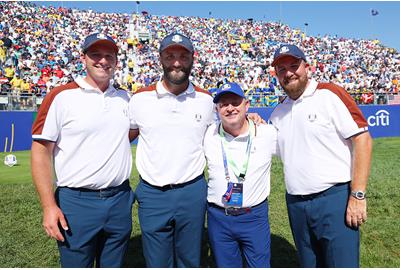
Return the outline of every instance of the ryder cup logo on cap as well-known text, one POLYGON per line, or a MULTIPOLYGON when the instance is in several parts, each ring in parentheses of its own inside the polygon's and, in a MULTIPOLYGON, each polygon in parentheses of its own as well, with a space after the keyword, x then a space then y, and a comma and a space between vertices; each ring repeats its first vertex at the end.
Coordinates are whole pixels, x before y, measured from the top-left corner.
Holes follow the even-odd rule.
POLYGON ((285 46, 281 47, 281 49, 279 51, 280 55, 281 54, 289 52, 289 48, 286 46, 285 46))
POLYGON ((83 53, 86 53, 91 46, 97 43, 99 43, 111 45, 111 47, 116 51, 114 52, 118 53, 118 48, 115 41, 109 36, 103 33, 93 33, 85 38, 82 48, 83 53))
POLYGON ((192 43, 190 39, 187 37, 181 34, 177 33, 172 33, 164 38, 161 42, 159 50, 160 53, 166 49, 171 46, 180 46, 192 53, 194 52, 194 48, 192 43))
POLYGON ((174 35, 172 39, 172 41, 176 42, 174 43, 179 43, 183 41, 180 35, 174 35))
POLYGON ((218 102, 222 95, 229 93, 232 93, 237 95, 243 98, 245 98, 244 92, 243 91, 241 87, 236 83, 225 83, 219 88, 218 88, 215 96, 213 100, 214 103, 218 103, 218 102))
POLYGON ((304 59, 302 60, 307 61, 303 51, 296 46, 294 45, 286 44, 281 46, 275 51, 274 55, 274 59, 271 65, 274 66, 278 63, 277 62, 281 57, 286 56, 291 56, 300 59, 304 59))

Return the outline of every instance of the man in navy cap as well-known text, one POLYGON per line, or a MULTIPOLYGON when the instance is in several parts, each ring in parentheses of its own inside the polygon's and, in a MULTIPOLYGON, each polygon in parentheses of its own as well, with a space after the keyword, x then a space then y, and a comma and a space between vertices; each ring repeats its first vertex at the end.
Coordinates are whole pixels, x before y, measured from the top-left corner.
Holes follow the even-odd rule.
POLYGON ((209 241, 218 267, 231 268, 238 268, 245 267, 242 260, 244 256, 246 266, 261 268, 270 267, 270 231, 268 213, 268 198, 270 191, 270 172, 272 155, 276 155, 276 131, 272 125, 261 125, 257 126, 245 116, 250 105, 239 85, 235 83, 225 83, 218 89, 214 99, 220 120, 209 127, 206 133, 204 141, 204 149, 208 166, 208 213, 207 217, 209 241))
POLYGON ((206 207, 207 185, 203 172, 206 164, 202 144, 206 129, 214 120, 213 102, 210 94, 194 85, 189 79, 194 59, 194 48, 190 39, 179 33, 172 33, 164 38, 159 45, 160 59, 163 70, 163 78, 156 84, 138 90, 131 99, 129 106, 132 133, 140 134, 136 154, 136 166, 140 176, 140 181, 136 190, 137 199, 139 204, 138 214, 142 235, 143 250, 147 267, 200 267, 201 245, 206 207))
POLYGON ((118 47, 112 38, 102 33, 88 35, 83 43, 81 58, 86 67, 87 75, 72 82, 55 88, 45 97, 32 128, 32 172, 33 180, 40 198, 43 211, 43 227, 49 237, 57 240, 60 253, 62 267, 93 267, 96 261, 95 267, 121 267, 130 237, 132 222, 131 212, 134 196, 129 184, 132 162, 130 143, 128 137, 129 128, 128 107, 129 98, 126 91, 118 91, 110 84, 117 62, 118 47), (53 188, 53 179, 57 188, 54 195, 53 188), (53 177, 53 166, 55 173, 53 177))
POLYGON ((301 267, 344 267, 348 268, 359 267, 359 246, 360 242, 359 227, 367 220, 366 191, 371 159, 372 140, 369 134, 367 122, 351 96, 341 87, 331 83, 319 83, 309 77, 311 76, 304 52, 294 45, 285 44, 276 50, 272 64, 280 84, 288 96, 272 113, 270 120, 277 130, 280 155, 284 165, 285 180, 287 192, 286 197, 290 224, 297 249, 301 267))

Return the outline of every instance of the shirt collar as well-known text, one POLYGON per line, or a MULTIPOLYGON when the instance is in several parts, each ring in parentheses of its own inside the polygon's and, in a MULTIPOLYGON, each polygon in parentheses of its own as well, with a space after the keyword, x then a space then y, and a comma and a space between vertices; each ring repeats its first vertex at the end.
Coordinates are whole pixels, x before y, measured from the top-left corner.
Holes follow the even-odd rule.
MULTIPOLYGON (((80 77, 75 80, 76 82, 79 86, 81 88, 85 91, 90 91, 94 92, 103 93, 100 89, 96 88, 95 88, 85 81, 84 77, 80 77)), ((110 83, 108 87, 104 93, 110 95, 117 91, 113 86, 111 82, 110 83)))
MULTIPOLYGON (((162 81, 158 81, 156 86, 156 90, 158 94, 158 95, 163 96, 170 95, 174 95, 167 90, 162 83, 162 81)), ((190 81, 188 87, 188 88, 180 94, 178 96, 184 95, 188 95, 194 93, 195 91, 195 90, 192 83, 190 81)))

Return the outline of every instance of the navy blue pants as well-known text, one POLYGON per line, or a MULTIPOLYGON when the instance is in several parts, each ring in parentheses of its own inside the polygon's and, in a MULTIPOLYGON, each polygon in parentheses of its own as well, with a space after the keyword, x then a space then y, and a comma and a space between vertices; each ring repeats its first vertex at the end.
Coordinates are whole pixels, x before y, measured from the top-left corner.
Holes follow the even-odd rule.
POLYGON ((207 217, 208 225, 208 232, 210 244, 216 261, 217 267, 232 268, 243 268, 242 255, 243 252, 247 267, 252 267, 263 268, 270 267, 270 229, 268 215, 268 203, 264 203, 255 207, 248 213, 236 216, 226 215, 223 209, 216 208, 209 204, 207 217))
POLYGON ((56 193, 57 202, 64 214, 68 224, 69 229, 66 233, 62 230, 65 242, 58 242, 61 262, 61 267, 74 268, 93 267, 96 260, 96 267, 122 267, 125 254, 127 249, 132 227, 132 205, 134 201, 134 194, 129 185, 128 179, 119 189, 114 189, 107 191, 96 192, 84 191, 81 189, 57 188, 56 193))
POLYGON ((199 267, 200 265, 202 236, 204 227, 205 214, 206 208, 207 184, 202 174, 196 182, 181 187, 169 189, 161 189, 145 183, 141 178, 136 190, 136 197, 139 204, 138 213, 142 236, 143 251, 147 267, 158 267, 162 268, 171 267, 199 267))
POLYGON ((355 268, 359 267, 359 246, 360 238, 358 229, 353 229, 347 226, 345 220, 348 199, 350 194, 349 183, 334 186, 327 190, 316 195, 299 196, 286 194, 286 198, 290 223, 299 258, 300 266, 308 268, 315 267, 338 267, 355 268))

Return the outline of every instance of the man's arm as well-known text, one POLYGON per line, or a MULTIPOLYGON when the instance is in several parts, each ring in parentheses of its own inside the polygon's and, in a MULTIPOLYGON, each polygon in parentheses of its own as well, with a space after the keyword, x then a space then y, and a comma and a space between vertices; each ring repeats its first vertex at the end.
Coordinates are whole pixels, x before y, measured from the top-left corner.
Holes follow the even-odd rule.
POLYGON ((67 223, 61 209, 57 206, 54 195, 52 177, 53 179, 52 160, 53 155, 52 155, 55 143, 46 141, 33 141, 32 145, 31 158, 32 178, 40 199, 43 211, 43 226, 48 236, 49 236, 59 241, 64 241, 64 238, 59 229, 59 223, 64 230, 68 230, 67 223))
MULTIPOLYGON (((354 136, 351 138, 353 147, 353 166, 351 188, 352 191, 361 191, 366 192, 368 179, 370 171, 371 156, 372 150, 372 140, 369 132, 365 132, 354 136)), ((363 223, 367 218, 367 204, 366 199, 360 200, 350 196, 349 198, 346 215, 346 221, 348 225, 353 227, 357 227, 363 223)))
POLYGON ((139 129, 130 129, 129 132, 129 141, 131 142, 133 141, 138 137, 139 133, 139 129))

